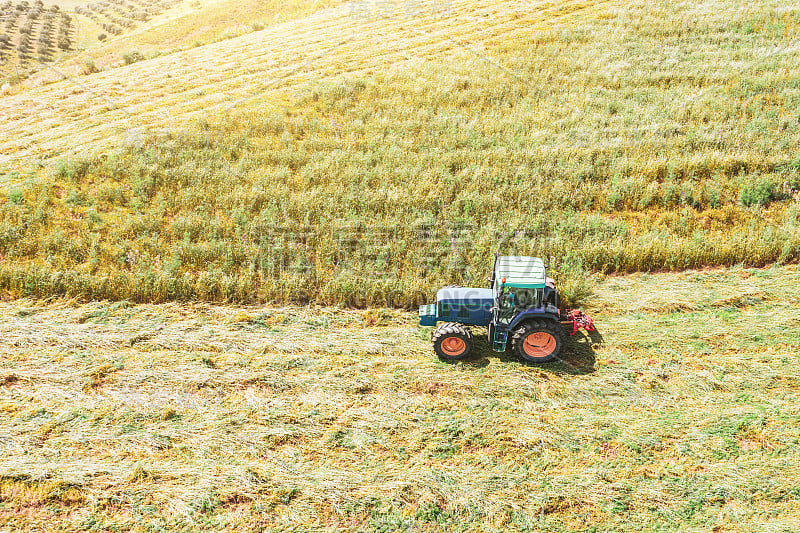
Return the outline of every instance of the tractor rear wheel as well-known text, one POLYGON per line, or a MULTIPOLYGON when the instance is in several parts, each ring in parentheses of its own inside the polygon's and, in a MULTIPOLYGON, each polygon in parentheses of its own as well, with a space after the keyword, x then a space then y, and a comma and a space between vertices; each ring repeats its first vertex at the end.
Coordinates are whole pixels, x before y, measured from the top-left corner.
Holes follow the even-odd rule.
POLYGON ((472 349, 473 343, 473 337, 469 329, 460 324, 454 323, 445 323, 436 328, 432 335, 433 346, 435 351, 440 359, 448 361, 453 361, 461 359, 469 355, 472 349))
POLYGON ((550 320, 535 319, 526 323, 514 331, 512 339, 512 348, 517 355, 528 362, 541 363, 552 361, 558 358, 564 343, 564 337, 562 327, 558 324, 550 320))

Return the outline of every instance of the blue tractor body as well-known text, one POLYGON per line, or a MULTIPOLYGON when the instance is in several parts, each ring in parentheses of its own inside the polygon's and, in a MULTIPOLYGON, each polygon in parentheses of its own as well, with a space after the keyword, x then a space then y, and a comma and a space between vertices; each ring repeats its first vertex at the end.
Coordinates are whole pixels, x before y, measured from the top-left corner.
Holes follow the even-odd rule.
POLYGON ((454 322, 468 325, 488 327, 492 317, 492 308, 494 304, 493 293, 492 289, 480 288, 447 287, 437 291, 436 303, 420 307, 420 324, 424 326, 434 326, 439 322, 454 322))

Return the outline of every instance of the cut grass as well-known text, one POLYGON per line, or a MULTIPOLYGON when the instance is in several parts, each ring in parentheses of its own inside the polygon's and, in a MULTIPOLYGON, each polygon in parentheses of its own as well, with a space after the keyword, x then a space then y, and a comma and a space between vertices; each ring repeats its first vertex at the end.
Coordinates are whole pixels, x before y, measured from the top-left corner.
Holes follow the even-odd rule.
MULTIPOLYGON (((221 112, 242 97, 261 96, 247 107, 282 100, 284 87, 291 96, 315 82, 421 68, 422 96, 426 80, 442 85, 457 75, 470 83, 489 75, 499 86, 534 100, 534 116, 518 116, 519 126, 537 133, 537 145, 554 137, 599 146, 625 146, 651 136, 656 143, 691 135, 695 143, 706 143, 710 134, 726 132, 736 136, 749 132, 733 118, 751 118, 763 132, 775 134, 773 120, 788 119, 789 132, 795 131, 783 100, 792 97, 793 49, 763 59, 762 50, 792 38, 781 18, 793 20, 796 14, 777 3, 761 2, 751 12, 726 3, 709 12, 674 3, 571 2, 560 4, 487 1, 453 3, 452 17, 411 19, 401 16, 354 19, 347 5, 237 38, 160 58, 124 70, 90 75, 77 88, 68 80, 2 100, 0 131, 16 135, 0 146, 3 155, 14 160, 114 146, 124 131, 183 127, 195 118, 221 112), (709 100, 724 96, 731 69, 746 75, 742 92, 723 99, 731 129, 716 126, 709 100), (761 117, 759 90, 776 82, 775 117, 761 117), (759 31, 741 34, 739 27, 756 13, 767 22, 759 31), (711 41, 714 48, 677 62, 683 47, 706 49, 711 41), (687 31, 683 18, 696 16, 694 31, 687 31), (576 117, 569 102, 580 102, 584 112, 576 117), (785 68, 789 77, 782 82, 775 69, 785 68), (654 99, 647 93, 658 87, 664 96, 654 99), (46 130, 36 127, 46 117, 50 126, 46 130), (683 38, 699 41, 682 43, 683 38)), ((501 95, 486 94, 481 100, 464 100, 463 110, 476 113, 504 103, 501 95)), ((791 143, 786 131, 781 131, 784 146, 791 143)))
POLYGON ((571 342, 564 364, 528 366, 482 347, 474 358, 454 365, 436 362, 425 329, 416 326, 414 315, 389 309, 360 311, 331 308, 192 306, 20 301, 0 303, 0 411, 0 448, 0 527, 48 531, 81 529, 303 530, 550 531, 793 531, 800 525, 797 404, 800 397, 797 348, 800 343, 800 270, 796 266, 610 277, 599 282, 592 307, 604 342, 592 345, 585 338, 571 342))

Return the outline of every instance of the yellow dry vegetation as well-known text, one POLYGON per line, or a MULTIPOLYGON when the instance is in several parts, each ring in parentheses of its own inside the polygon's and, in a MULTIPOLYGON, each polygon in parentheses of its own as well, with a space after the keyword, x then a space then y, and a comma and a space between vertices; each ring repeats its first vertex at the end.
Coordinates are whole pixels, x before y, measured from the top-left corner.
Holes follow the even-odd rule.
MULTIPOLYGON (((477 2, 416 2, 415 11, 407 17, 399 2, 389 2, 391 12, 378 11, 372 2, 363 16, 355 15, 350 3, 232 39, 182 51, 129 66, 123 70, 112 69, 75 80, 63 80, 0 100, 0 133, 5 135, 0 147, 0 170, 22 160, 49 158, 57 155, 94 153, 127 142, 151 130, 169 130, 189 126, 193 120, 213 116, 239 106, 255 107, 309 81, 330 81, 390 67, 394 70, 410 64, 481 52, 486 48, 513 44, 521 37, 526 41, 539 32, 572 27, 583 18, 611 9, 617 4, 607 1, 538 2, 532 4, 497 0, 477 2), (448 16, 440 16, 439 5, 449 6, 448 16), (462 38, 468 46, 458 44, 462 38)), ((225 13, 239 9, 239 3, 222 4, 217 15, 204 11, 178 20, 153 30, 154 40, 148 41, 150 32, 130 38, 134 44, 149 45, 165 41, 171 46, 185 44, 186 39, 203 38, 206 21, 211 33, 234 20, 249 20, 262 9, 262 4, 243 4, 241 18, 229 18, 225 13)), ((276 4, 266 11, 279 20, 282 12, 276 4)), ((300 2, 287 5, 290 13, 302 12, 300 2)))
POLYGON ((800 318, 800 268, 794 266, 611 276, 599 281, 592 307, 600 335, 570 339, 562 363, 530 367, 480 341, 476 355, 455 365, 438 362, 431 350, 428 328, 418 328, 414 314, 390 309, 352 310, 309 306, 134 305, 129 303, 19 300, 0 303, 0 528, 44 531, 106 530, 279 531, 552 531, 790 531, 798 526, 798 426, 800 318))
MULTIPOLYGON (((401 2, 265 6, 278 22, 237 37, 152 58, 130 54, 132 64, 23 91, 0 100, 0 162, 5 165, 0 206, 0 286, 17 297, 57 295, 143 302, 187 300, 414 306, 444 284, 482 284, 493 252, 547 257, 571 305, 580 305, 590 292, 586 273, 678 270, 715 265, 790 263, 800 258, 800 118, 800 71, 794 39, 800 10, 775 0, 762 0, 743 8, 735 2, 531 2, 487 0, 476 2, 418 2, 409 12, 401 2)), ((185 30, 197 26, 191 17, 174 21, 185 30)), ((211 26, 227 19, 208 11, 211 26)), ((148 31, 133 37, 145 44, 148 31)))

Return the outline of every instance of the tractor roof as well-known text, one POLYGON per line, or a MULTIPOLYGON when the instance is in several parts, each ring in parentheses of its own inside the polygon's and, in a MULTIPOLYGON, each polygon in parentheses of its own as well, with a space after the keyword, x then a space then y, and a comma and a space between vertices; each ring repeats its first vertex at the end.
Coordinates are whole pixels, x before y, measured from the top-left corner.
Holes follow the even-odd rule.
POLYGON ((499 256, 495 265, 495 274, 494 278, 499 285, 505 277, 505 285, 510 287, 527 288, 543 288, 546 284, 546 268, 544 262, 539 258, 520 256, 499 256))

